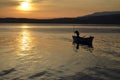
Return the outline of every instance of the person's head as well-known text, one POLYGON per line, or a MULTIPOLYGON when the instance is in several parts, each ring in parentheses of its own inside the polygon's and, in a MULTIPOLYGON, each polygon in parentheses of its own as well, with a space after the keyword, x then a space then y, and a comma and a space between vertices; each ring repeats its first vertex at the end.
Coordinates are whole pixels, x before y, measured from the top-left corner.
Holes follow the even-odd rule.
POLYGON ((78 36, 79 36, 79 31, 75 31, 74 33, 78 36))

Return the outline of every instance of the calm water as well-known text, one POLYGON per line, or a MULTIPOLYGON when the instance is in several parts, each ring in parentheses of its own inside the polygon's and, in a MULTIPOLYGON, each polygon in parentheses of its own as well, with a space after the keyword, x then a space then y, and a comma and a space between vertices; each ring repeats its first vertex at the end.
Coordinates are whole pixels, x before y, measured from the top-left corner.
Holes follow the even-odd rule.
POLYGON ((0 24, 0 80, 120 80, 120 30, 120 26, 104 26, 96 25, 92 26, 84 25, 57 25, 30 24, 0 24), (95 37, 93 43, 94 48, 88 48, 90 47, 80 45, 80 48, 77 50, 73 44, 72 46, 72 40, 73 30, 78 30, 81 32, 80 36, 89 36, 91 35, 95 37))

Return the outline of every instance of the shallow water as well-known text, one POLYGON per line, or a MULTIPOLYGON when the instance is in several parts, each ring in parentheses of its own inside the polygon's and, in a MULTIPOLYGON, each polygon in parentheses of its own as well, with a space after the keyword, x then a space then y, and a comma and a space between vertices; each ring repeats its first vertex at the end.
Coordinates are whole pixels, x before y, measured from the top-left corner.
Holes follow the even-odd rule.
POLYGON ((119 76, 120 72, 120 26, 106 26, 96 25, 92 26, 88 25, 58 25, 52 24, 54 25, 46 24, 1 24, 0 27, 0 80, 80 80, 119 80, 120 78, 119 76), (74 30, 78 30, 81 32, 80 36, 89 36, 91 35, 95 37, 93 43, 93 48, 90 48, 84 45, 80 45, 78 50, 76 49, 74 45, 72 45, 72 38, 73 32, 74 30))

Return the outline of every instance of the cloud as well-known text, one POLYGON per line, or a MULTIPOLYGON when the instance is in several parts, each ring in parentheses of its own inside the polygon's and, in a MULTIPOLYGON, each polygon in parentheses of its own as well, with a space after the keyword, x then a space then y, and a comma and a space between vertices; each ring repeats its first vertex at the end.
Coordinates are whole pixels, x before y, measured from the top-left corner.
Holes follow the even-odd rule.
POLYGON ((37 3, 38 4, 40 2, 45 0, 0 0, 0 7, 7 7, 18 6, 21 2, 28 1, 34 4, 37 3))
POLYGON ((15 6, 19 5, 19 1, 15 0, 0 0, 0 7, 6 7, 15 6))

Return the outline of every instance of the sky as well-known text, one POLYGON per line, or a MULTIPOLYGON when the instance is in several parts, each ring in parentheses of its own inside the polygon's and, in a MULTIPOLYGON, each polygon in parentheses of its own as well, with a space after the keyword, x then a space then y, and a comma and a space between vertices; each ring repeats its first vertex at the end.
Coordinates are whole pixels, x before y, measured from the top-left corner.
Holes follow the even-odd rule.
POLYGON ((69 17, 74 17, 87 15, 95 12, 112 11, 120 11, 120 0, 0 0, 0 18, 10 17, 19 18, 37 18, 41 19, 48 18, 52 18, 69 17))

